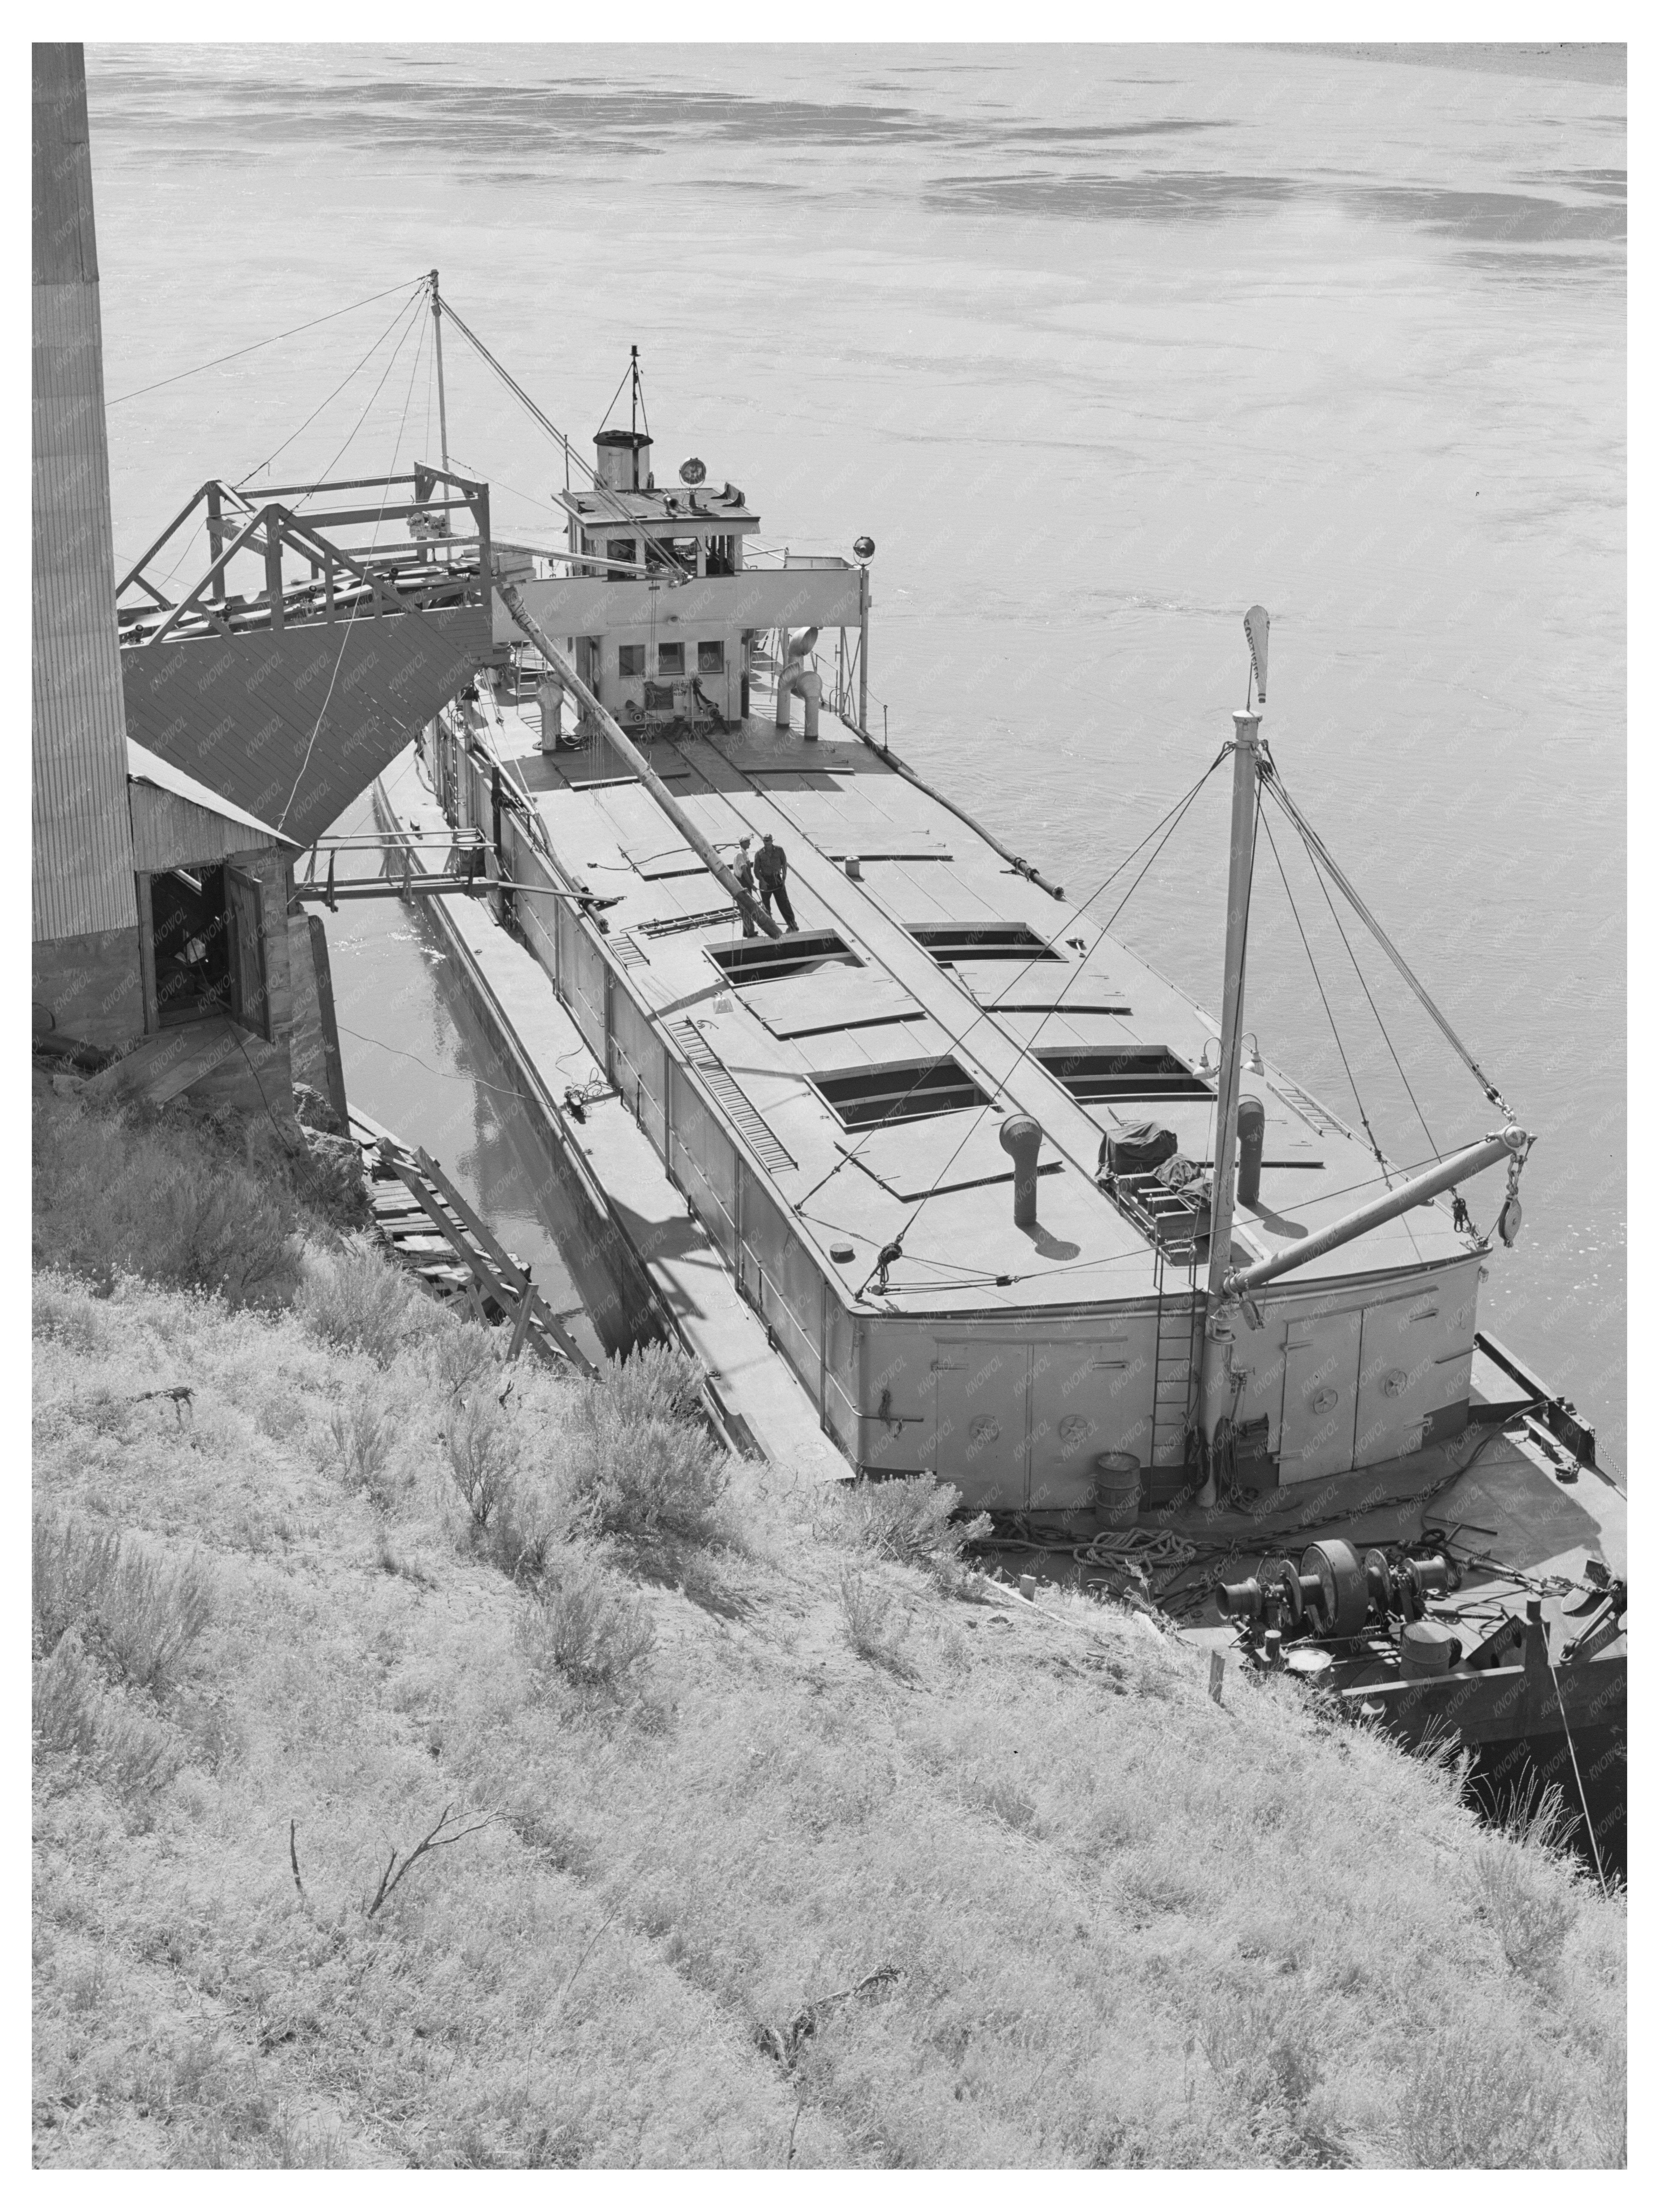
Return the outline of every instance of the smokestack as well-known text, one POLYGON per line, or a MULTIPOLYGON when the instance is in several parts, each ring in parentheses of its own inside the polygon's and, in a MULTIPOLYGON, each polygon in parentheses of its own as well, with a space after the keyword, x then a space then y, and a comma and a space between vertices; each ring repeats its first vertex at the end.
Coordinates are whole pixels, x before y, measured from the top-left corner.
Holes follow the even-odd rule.
POLYGON ((1042 1138, 1041 1124, 1027 1115, 1012 1115, 1003 1122, 1000 1134, 1000 1145, 1014 1162, 1014 1224, 1019 1228, 1036 1225, 1037 1159, 1042 1138))
POLYGON ((648 433, 629 430, 611 429, 599 431, 595 439, 596 474, 600 483, 612 489, 625 491, 647 489, 650 475, 649 460, 652 441, 648 433))

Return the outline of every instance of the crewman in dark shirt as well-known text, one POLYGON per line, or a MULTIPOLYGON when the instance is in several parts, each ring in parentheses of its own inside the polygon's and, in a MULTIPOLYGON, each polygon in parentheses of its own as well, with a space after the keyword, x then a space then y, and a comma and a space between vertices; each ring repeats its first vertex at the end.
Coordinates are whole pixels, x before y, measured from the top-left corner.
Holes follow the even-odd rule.
MULTIPOLYGON (((755 870, 750 853, 751 838, 747 835, 738 839, 732 872, 740 888, 752 898, 756 894, 757 887, 755 870)), ((751 914, 746 908, 742 910, 742 928, 744 938, 755 938, 758 933, 751 914)))
POLYGON ((787 930, 794 931, 797 926, 786 887, 787 864, 783 848, 775 842, 770 832, 765 832, 753 866, 763 908, 769 915, 775 901, 787 930))

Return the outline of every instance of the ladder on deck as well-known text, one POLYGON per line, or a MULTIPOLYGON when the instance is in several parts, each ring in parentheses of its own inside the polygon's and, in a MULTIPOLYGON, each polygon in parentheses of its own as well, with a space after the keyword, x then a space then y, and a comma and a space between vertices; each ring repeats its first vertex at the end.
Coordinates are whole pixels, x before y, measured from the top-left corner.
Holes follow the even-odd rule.
POLYGON ((665 1022, 664 1028, 765 1167, 773 1173, 792 1170, 797 1164, 698 1030, 689 1019, 665 1022))
POLYGON ((1203 1311, 1196 1285, 1197 1243, 1165 1247, 1160 1243, 1154 1245, 1154 1278, 1157 1297, 1155 1395, 1150 1462, 1152 1468, 1177 1468, 1188 1465, 1189 1433, 1199 1382, 1198 1334, 1203 1311))

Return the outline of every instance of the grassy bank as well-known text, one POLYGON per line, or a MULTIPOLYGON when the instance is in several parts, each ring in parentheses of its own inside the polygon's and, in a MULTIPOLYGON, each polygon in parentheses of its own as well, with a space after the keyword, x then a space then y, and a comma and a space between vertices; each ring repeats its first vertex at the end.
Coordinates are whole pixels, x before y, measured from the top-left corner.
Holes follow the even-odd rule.
MULTIPOLYGON (((130 1139, 54 1100, 38 1127, 35 1286, 35 2147, 43 2165, 1614 2165, 1624 2159, 1624 1918, 1540 1834, 1500 1837, 1478 1828, 1448 1774, 1327 1718, 1291 1685, 1229 1680, 1217 1706, 1195 1656, 1143 1618, 1081 1600, 1026 1612, 988 1602, 922 1490, 805 1491, 784 1471, 723 1464, 684 1411, 685 1373, 662 1356, 581 1389, 499 1361, 497 1342, 416 1299, 390 1267, 337 1244, 323 1208, 242 1158, 288 1224, 258 1285, 204 1282, 143 1226, 143 1198, 117 1195, 105 1249, 82 1208, 73 1272, 54 1262, 50 1219, 70 1218, 76 1152, 130 1139)), ((137 1133, 186 1164, 233 1137, 160 1124, 137 1133)))

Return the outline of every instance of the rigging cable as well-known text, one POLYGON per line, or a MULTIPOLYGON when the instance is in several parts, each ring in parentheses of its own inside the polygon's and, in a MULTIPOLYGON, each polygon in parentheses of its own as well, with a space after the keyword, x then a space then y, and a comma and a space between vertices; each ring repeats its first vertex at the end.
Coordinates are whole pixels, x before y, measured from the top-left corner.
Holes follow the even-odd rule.
POLYGON ((1332 1009, 1289 883, 1272 829, 1258 795, 1258 826, 1265 830, 1301 941, 1356 1103, 1362 1125, 1382 1170, 1385 1188, 1393 1189, 1388 1163, 1372 1128, 1332 1009))
POLYGON ((1310 854, 1323 867, 1457 1054, 1475 1078, 1488 1100, 1512 1121, 1514 1114, 1355 890, 1291 795, 1277 767, 1269 760, 1268 776, 1310 854))
MULTIPOLYGON (((355 425, 319 476, 312 490, 323 489, 361 431, 393 368, 396 365, 412 331, 423 325, 419 313, 400 337, 374 391, 370 395, 355 425)), ((296 513, 313 494, 308 490, 296 502, 296 513)))
MULTIPOLYGON (((1112 912, 1111 921, 1115 921, 1165 848, 1203 787, 1224 757, 1229 747, 1224 747, 1205 774, 1164 819, 1168 825, 1158 844, 1136 878, 1112 912)), ((928 1200, 935 1194, 971 1137, 982 1121, 984 1115, 989 1110, 990 1101, 981 1108, 954 1152, 936 1175, 930 1188, 917 1202, 914 1211, 900 1232, 896 1241, 902 1244, 914 1225, 928 1200)), ((1034 1048, 1037 1039, 1043 1029, 1054 1014, 1061 1011, 1065 994, 1077 976, 1084 972, 1084 963, 1080 962, 1078 968, 1067 979, 1054 1005, 1046 1011, 1028 1040, 1022 1043, 1011 1038, 1022 1059, 1031 1058, 1035 1066, 1042 1066, 1035 1060, 1034 1048)), ((1101 894, 1097 890, 1084 903, 1084 907, 1074 910, 1073 920, 1101 894)), ((1115 876, 1135 855, 1132 854, 1111 872, 1115 876)), ((1153 836, 1158 835, 1158 824, 1142 842, 1143 846, 1153 836)), ((1103 927, 1103 933, 1110 927, 1110 921, 1103 927)), ((1022 973, 1027 972, 1033 963, 1028 963, 1022 973)), ((1139 852, 1142 848, 1137 847, 1134 851, 1139 852)), ((1109 877, 1106 880, 1109 884, 1112 878, 1109 877)))
MULTIPOLYGON (((443 309, 456 328, 498 376, 538 424, 564 451, 568 466, 572 457, 569 441, 446 301, 443 309)), ((654 546, 678 581, 690 581, 690 574, 668 545, 652 532, 642 517, 630 515, 609 487, 602 483, 595 469, 578 455, 575 461, 615 520, 623 522, 647 544, 654 546)))
MULTIPOLYGON (((407 302, 396 313, 352 369, 297 429, 264 459, 236 481, 232 489, 239 491, 264 470, 301 434, 340 392, 343 390, 396 327, 407 311, 407 302)), ((184 539, 182 549, 167 572, 158 580, 157 589, 171 581, 195 547, 199 529, 193 529, 184 539)))
MULTIPOLYGON (((350 630, 367 603, 366 599, 359 598, 354 605, 342 629, 339 647, 327 690, 293 786, 276 826, 279 830, 283 829, 304 777, 337 681, 349 641, 350 630)), ((387 364, 386 368, 346 442, 348 447, 356 434, 403 349, 409 335, 406 331, 387 364)), ((421 353, 421 345, 417 344, 415 365, 406 392, 404 410, 394 443, 392 470, 395 472, 398 447, 401 441, 421 353)), ((388 481, 383 494, 374 533, 376 537, 391 494, 392 483, 388 481)), ((331 474, 334 464, 331 464, 328 474, 331 474)), ((336 454, 336 463, 341 455, 336 454)), ((347 448, 342 447, 340 454, 347 448)))
MULTIPOLYGON (((1441 1150, 1431 1130, 1368 983, 1363 973, 1324 879, 1316 866, 1314 872, 1344 947, 1411 1103, 1433 1152, 1440 1158, 1441 1150)), ((1264 779, 1265 787, 1272 789, 1271 779, 1264 779)))
POLYGON ((261 473, 300 436, 342 391, 352 381, 368 361, 396 328, 412 306, 418 306, 418 299, 402 307, 364 355, 304 422, 267 457, 238 480, 235 488, 240 490, 254 477, 261 473))
MULTIPOLYGON (((1060 925, 1060 932, 1071 928, 1122 870, 1128 866, 1165 823, 1185 811, 1224 756, 1224 748, 1186 795, 1163 817, 1086 898, 1070 909, 1069 919, 1060 925)), ((853 1147, 842 1154, 823 1176, 795 1202, 798 1210, 863 1150, 864 1146, 897 1115, 927 1074, 926 1069, 915 1084, 901 1096, 880 1119, 869 1126, 853 1147)), ((1018 987, 1031 969, 1052 953, 1059 932, 1029 958, 1004 988, 1004 994, 1018 987)), ((978 1008, 974 1017, 960 1031, 947 1038, 947 1048, 955 1048, 969 1035, 981 1019, 1000 1010, 1002 997, 978 1008)), ((998 1030, 1024 1058, 1030 1047, 1019 1047, 1006 1030, 998 1030)), ((1061 994, 1084 969, 1081 963, 1062 988, 1061 994)))
MULTIPOLYGON (((355 303, 252 343, 106 402, 106 410, 229 362, 353 312, 405 289, 402 283, 390 287, 355 303)), ((424 276, 413 282, 424 286, 424 276)))

